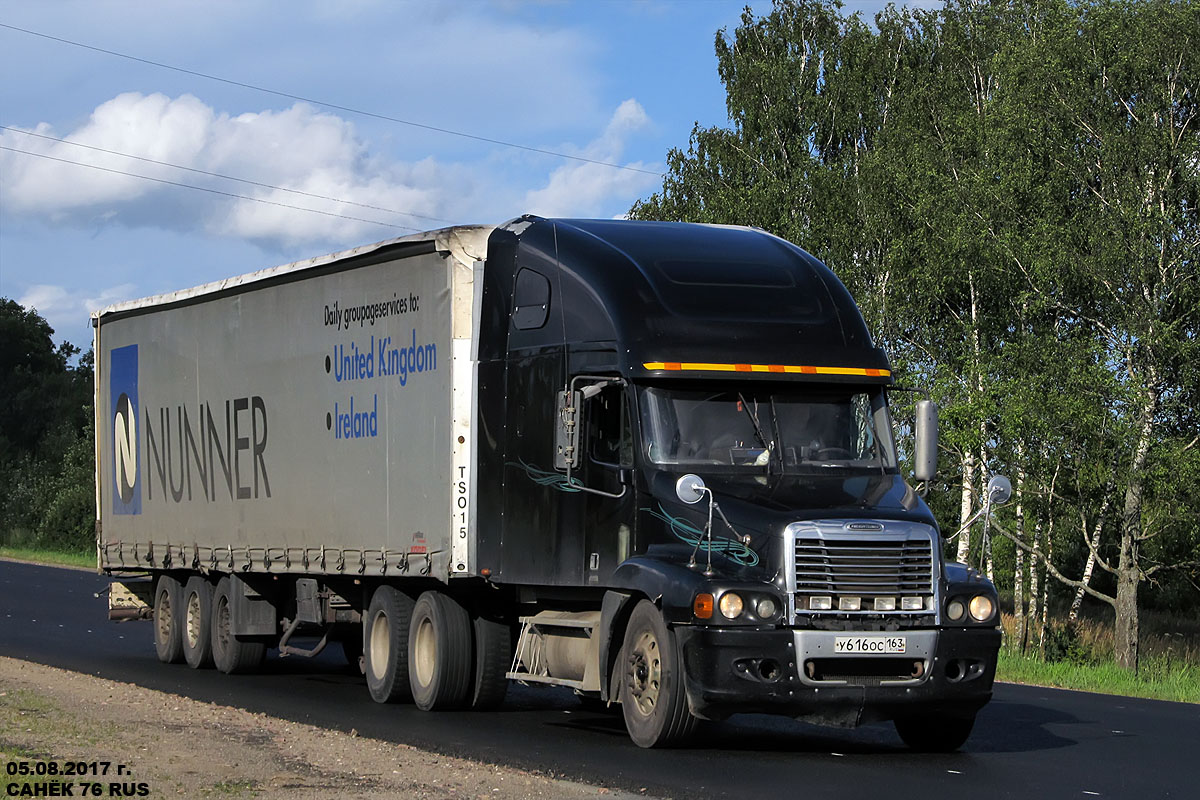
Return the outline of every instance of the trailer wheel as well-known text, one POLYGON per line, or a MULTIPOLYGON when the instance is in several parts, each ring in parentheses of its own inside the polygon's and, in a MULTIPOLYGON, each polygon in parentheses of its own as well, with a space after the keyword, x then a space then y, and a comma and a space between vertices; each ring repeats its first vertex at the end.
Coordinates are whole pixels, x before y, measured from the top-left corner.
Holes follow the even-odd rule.
POLYGON ((213 663, 212 655, 211 632, 213 589, 211 584, 203 576, 195 575, 189 579, 183 591, 182 628, 182 644, 184 656, 189 666, 195 669, 210 667, 213 663))
POLYGON ((474 686, 470 708, 480 710, 494 709, 502 704, 506 694, 508 685, 507 672, 511 662, 511 630, 507 624, 477 616, 473 619, 475 653, 474 686))
POLYGON ((159 577, 155 592, 155 600, 153 613, 155 644, 158 659, 163 663, 180 663, 184 658, 182 635, 182 603, 183 589, 180 583, 175 577, 164 574, 159 577))
POLYGON ((364 667, 368 688, 373 699, 380 703, 410 702, 412 698, 409 675, 409 630, 414 604, 412 598, 392 586, 381 586, 375 591, 369 604, 364 625, 364 667))
POLYGON ((896 718, 894 722, 897 731, 904 743, 914 750, 922 752, 935 752, 944 753, 956 751, 963 745, 971 733, 975 720, 974 714, 965 717, 934 714, 914 715, 896 718))
POLYGON ((414 703, 422 710, 440 710, 461 707, 472 700, 472 684, 474 661, 472 649, 472 623, 469 615, 459 603, 441 592, 428 591, 419 596, 413 611, 409 640, 409 675, 414 703))
POLYGON ((211 639, 213 660, 218 670, 227 674, 250 672, 260 667, 265 657, 266 645, 260 642, 238 640, 232 633, 232 619, 231 580, 227 575, 219 581, 213 595, 211 621, 211 639))
POLYGON ((696 728, 697 718, 690 713, 683 680, 681 652, 674 633, 668 629, 655 605, 644 599, 635 607, 628 624, 618 666, 621 670, 620 695, 623 715, 629 735, 636 744, 645 748, 677 746, 685 742, 696 728))

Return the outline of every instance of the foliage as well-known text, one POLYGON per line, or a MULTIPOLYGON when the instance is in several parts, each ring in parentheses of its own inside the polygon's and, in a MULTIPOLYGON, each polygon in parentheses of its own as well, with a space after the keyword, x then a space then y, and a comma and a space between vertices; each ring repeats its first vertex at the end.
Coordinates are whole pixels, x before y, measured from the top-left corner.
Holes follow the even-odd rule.
POLYGON ((902 382, 928 385, 942 408, 943 491, 934 496, 933 508, 949 531, 971 514, 989 474, 1003 471, 1017 478, 1017 502, 1001 513, 993 530, 1006 544, 998 549, 965 533, 958 554, 992 571, 1031 613, 1050 600, 1015 584, 1017 551, 1037 559, 1039 569, 1110 604, 1116 613, 1115 658, 1137 669, 1139 605, 1194 607, 1200 551, 1200 467, 1198 427, 1200 295, 1195 266, 1200 240, 1200 6, 1192 0, 1136 2, 1117 0, 951 0, 938 10, 887 8, 871 26, 836 2, 781 0, 760 18, 747 9, 736 31, 718 33, 715 52, 727 95, 730 127, 694 128, 687 151, 673 150, 661 190, 633 206, 632 217, 759 225, 820 255, 852 290, 902 382))
POLYGON ((8 488, 0 498, 0 545, 36 547, 78 552, 92 548, 94 540, 94 451, 91 416, 93 364, 90 350, 73 365, 70 360, 80 352, 67 342, 54 346, 52 329, 34 309, 25 309, 12 300, 0 299, 0 398, 0 481, 8 488))

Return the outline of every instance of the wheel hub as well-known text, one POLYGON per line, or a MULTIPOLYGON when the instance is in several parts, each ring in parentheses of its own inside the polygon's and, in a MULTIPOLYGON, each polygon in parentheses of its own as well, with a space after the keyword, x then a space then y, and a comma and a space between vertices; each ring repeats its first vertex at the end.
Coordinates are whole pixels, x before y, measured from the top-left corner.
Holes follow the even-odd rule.
POLYGON ((657 704, 661 683, 661 656, 657 640, 651 632, 645 631, 638 638, 629 656, 627 671, 627 683, 630 696, 639 712, 645 715, 651 714, 657 704))

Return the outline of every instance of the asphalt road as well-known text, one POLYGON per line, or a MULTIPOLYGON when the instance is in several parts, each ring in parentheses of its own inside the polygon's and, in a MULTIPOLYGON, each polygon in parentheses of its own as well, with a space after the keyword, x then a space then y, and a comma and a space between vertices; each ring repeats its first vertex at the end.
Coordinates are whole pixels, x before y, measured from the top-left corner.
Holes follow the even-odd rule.
POLYGON ((1194 761, 1200 742, 1200 706, 1001 684, 962 752, 948 755, 915 754, 905 749, 890 724, 841 731, 777 718, 749 714, 704 727, 692 748, 673 751, 644 751, 629 742, 619 716, 582 710, 569 692, 514 686, 502 710, 485 713, 459 712, 423 713, 410 706, 381 706, 371 702, 362 677, 346 666, 337 649, 314 660, 271 656, 262 675, 234 676, 156 662, 149 622, 111 623, 106 620, 106 600, 92 597, 108 583, 104 577, 86 572, 0 561, 0 654, 299 721, 435 751, 550 773, 570 779, 673 798, 923 798, 955 795, 973 798, 1196 798, 1200 774, 1194 761))

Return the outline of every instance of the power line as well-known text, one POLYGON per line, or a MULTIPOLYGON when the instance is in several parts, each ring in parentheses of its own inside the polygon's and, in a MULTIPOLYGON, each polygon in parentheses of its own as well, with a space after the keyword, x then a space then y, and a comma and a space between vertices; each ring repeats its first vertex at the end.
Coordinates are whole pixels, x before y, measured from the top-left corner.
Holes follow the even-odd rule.
POLYGON ((0 22, 0 27, 33 36, 156 67, 289 99, 350 113, 444 134, 555 157, 662 177, 660 172, 553 151, 403 119, 289 93, 180 67, 18 27, 0 22))
POLYGON ((90 145, 7 126, 0 124, 0 129, 46 140, 70 145, 95 151, 226 180, 234 181, 254 186, 291 193, 316 199, 320 199, 400 215, 438 222, 452 223, 452 220, 419 214, 414 212, 403 211, 302 191, 185 166, 90 145))
POLYGON ((391 228, 419 232, 421 228, 399 225, 324 211, 208 188, 124 171, 47 155, 0 145, 0 150, 3 150, 58 162, 177 187, 185 188, 237 199, 246 200, 273 206, 302 211, 353 221, 391 228))

